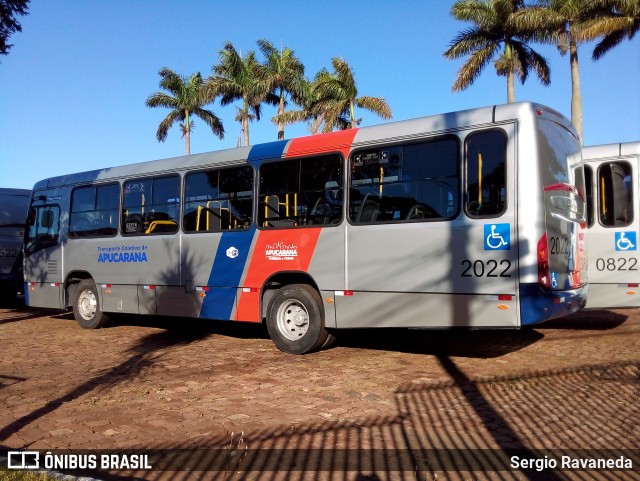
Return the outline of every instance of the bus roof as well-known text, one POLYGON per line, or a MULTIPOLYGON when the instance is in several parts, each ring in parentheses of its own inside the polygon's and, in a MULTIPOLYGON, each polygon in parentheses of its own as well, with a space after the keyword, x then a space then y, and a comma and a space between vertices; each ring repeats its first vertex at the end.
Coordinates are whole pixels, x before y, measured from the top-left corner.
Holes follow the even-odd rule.
POLYGON ((616 157, 631 156, 640 154, 640 141, 636 142, 618 143, 605 144, 585 147, 583 149, 583 160, 587 160, 605 158, 616 157))

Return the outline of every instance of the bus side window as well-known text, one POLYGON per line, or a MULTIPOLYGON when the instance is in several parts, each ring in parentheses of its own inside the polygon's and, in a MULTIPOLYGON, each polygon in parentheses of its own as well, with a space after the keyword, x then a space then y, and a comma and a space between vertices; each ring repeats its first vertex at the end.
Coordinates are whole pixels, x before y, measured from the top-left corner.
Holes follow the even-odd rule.
POLYGON ((122 230, 123 235, 171 234, 178 231, 178 210, 180 195, 180 179, 178 175, 164 177, 132 180, 124 183, 122 230))
POLYGON ((185 198, 183 210, 183 228, 185 232, 195 232, 199 233, 214 232, 235 229, 246 229, 251 223, 253 205, 253 169, 249 166, 195 172, 187 174, 185 181, 185 198))
POLYGON ((503 132, 496 130, 476 132, 468 136, 465 142, 466 146, 465 169, 466 174, 465 185, 465 206, 467 214, 472 218, 481 217, 493 217, 501 215, 506 209, 506 137, 503 132))
POLYGON ((258 221, 260 226, 265 228, 282 227, 297 227, 311 225, 337 225, 342 217, 343 196, 342 191, 342 157, 335 154, 315 157, 298 158, 263 164, 260 169, 260 179, 258 221))
POLYGON ((631 178, 631 166, 625 162, 610 162, 600 166, 598 173, 598 178, 599 218, 601 224, 606 227, 622 227, 630 225, 633 219, 633 200, 631 178))
POLYGON ((443 221, 454 217, 458 214, 459 168, 459 143, 456 137, 450 136, 427 141, 397 145, 382 145, 373 149, 355 151, 351 158, 349 218, 353 224, 370 224, 433 221, 443 221))

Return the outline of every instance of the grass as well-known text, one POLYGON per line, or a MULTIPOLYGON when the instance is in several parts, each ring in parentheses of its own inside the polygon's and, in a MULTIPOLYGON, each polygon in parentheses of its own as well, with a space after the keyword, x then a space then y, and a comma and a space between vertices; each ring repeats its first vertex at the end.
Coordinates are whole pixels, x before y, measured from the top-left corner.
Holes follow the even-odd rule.
POLYGON ((0 481, 59 481, 61 478, 48 475, 47 473, 41 472, 30 471, 10 470, 0 467, 0 481))

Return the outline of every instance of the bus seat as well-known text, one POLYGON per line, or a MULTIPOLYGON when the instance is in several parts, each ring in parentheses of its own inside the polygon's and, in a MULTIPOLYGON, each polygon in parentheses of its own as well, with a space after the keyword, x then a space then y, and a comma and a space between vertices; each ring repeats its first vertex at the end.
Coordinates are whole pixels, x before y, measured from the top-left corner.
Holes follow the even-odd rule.
POLYGON ((361 205, 356 218, 356 223, 367 223, 376 221, 380 212, 379 201, 366 195, 361 205))

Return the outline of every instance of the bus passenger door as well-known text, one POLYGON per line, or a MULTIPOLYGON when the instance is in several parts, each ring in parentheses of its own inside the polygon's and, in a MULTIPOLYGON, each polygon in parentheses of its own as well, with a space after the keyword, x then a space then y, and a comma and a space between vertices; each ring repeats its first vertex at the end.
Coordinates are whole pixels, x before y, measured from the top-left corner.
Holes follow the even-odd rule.
POLYGON ((638 252, 640 221, 634 207, 638 202, 638 156, 623 158, 609 158, 585 163, 585 172, 588 202, 588 220, 589 294, 587 304, 589 308, 640 307, 640 294, 638 289, 640 266, 638 252))
POLYGON ((28 214, 25 236, 24 257, 25 298, 28 306, 35 307, 64 308, 63 290, 62 240, 59 233, 63 231, 61 224, 61 210, 59 204, 53 202, 61 200, 62 196, 56 192, 35 196, 28 214))

